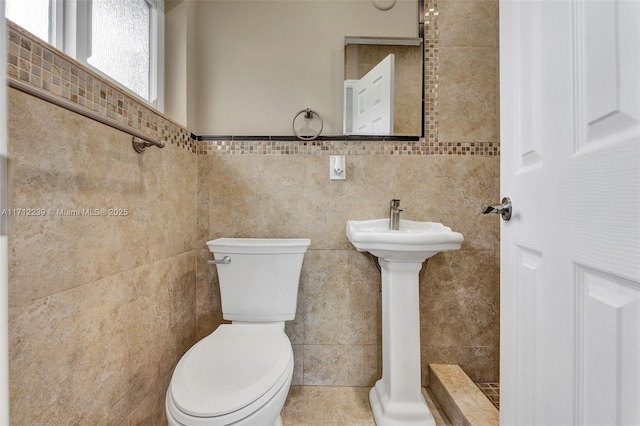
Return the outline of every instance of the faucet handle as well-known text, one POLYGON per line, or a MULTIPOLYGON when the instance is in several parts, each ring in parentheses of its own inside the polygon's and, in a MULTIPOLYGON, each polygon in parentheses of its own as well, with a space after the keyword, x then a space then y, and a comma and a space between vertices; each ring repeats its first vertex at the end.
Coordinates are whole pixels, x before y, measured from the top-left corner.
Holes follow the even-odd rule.
POLYGON ((392 199, 390 203, 390 208, 395 211, 400 212, 404 211, 405 209, 404 207, 400 207, 400 199, 392 199))

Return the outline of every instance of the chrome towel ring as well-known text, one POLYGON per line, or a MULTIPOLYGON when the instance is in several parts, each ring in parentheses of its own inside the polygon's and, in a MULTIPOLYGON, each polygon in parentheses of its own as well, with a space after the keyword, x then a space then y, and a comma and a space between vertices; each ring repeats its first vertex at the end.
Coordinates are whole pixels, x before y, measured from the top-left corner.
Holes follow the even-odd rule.
POLYGON ((323 120, 321 116, 315 111, 309 108, 306 108, 296 113, 293 119, 292 124, 292 129, 293 133, 298 139, 303 140, 314 140, 319 136, 323 129, 323 120), (320 128, 315 135, 301 135, 296 131, 295 126, 295 122, 298 117, 301 113, 305 113, 304 117, 307 121, 313 119, 314 114, 320 121, 320 128))

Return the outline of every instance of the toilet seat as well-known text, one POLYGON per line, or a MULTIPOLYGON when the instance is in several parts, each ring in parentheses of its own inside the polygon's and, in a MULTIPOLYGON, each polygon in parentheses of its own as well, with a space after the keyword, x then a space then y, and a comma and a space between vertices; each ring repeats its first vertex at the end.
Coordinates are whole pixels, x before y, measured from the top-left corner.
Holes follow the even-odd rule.
POLYGON ((223 424, 231 423, 249 415, 271 399, 291 376, 293 368, 293 354, 289 340, 280 325, 264 324, 223 324, 213 333, 196 344, 182 357, 174 371, 167 397, 173 407, 172 414, 177 418, 212 421, 216 418, 223 424))

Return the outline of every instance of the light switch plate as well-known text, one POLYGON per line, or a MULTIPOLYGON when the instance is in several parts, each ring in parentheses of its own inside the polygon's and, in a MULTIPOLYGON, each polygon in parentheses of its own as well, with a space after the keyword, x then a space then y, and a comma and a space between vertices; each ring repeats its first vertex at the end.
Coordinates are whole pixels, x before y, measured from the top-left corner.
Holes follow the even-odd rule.
POLYGON ((344 155, 331 155, 330 158, 330 180, 346 180, 346 160, 344 155))

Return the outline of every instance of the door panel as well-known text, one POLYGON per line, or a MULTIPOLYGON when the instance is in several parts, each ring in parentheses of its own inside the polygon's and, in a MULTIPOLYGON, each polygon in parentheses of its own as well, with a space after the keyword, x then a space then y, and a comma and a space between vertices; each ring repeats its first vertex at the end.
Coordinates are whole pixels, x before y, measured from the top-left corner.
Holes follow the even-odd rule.
POLYGON ((519 100, 514 118, 518 135, 516 149, 517 171, 533 167, 538 167, 542 165, 542 135, 536 124, 540 121, 542 112, 541 98, 537 96, 542 90, 542 75, 541 62, 534 59, 541 56, 542 2, 528 2, 522 4, 523 11, 530 19, 522 20, 518 19, 517 25, 522 28, 517 35, 518 39, 517 43, 518 49, 513 52, 516 56, 515 63, 518 68, 518 72, 516 76, 516 94, 515 98, 519 100))
POLYGON ((539 374, 535 353, 536 341, 540 340, 538 323, 540 323, 541 294, 540 294, 543 263, 542 253, 522 247, 516 247, 517 271, 517 286, 515 290, 517 295, 516 320, 516 337, 517 341, 516 360, 518 372, 516 394, 516 405, 518 409, 518 424, 536 424, 535 405, 536 397, 535 393, 536 389, 535 382, 539 374))
POLYGON ((576 323, 577 347, 577 424, 638 424, 639 415, 640 373, 640 335, 638 328, 640 321, 640 289, 636 283, 602 272, 578 266, 576 270, 576 282, 578 307, 576 323))
POLYGON ((635 1, 588 1, 575 3, 574 15, 577 36, 576 41, 577 89, 576 93, 578 149, 596 143, 621 141, 632 138, 640 132, 640 107, 638 103, 640 88, 640 61, 636 53, 640 47, 637 23, 632 19, 640 13, 640 3, 635 1))
POLYGON ((395 56, 390 54, 359 80, 355 84, 353 91, 355 98, 353 112, 353 129, 355 134, 364 135, 368 134, 385 135, 393 135, 394 105, 394 76, 395 56))
POLYGON ((624 0, 518 1, 500 1, 501 121, 501 195, 513 199, 513 217, 501 225, 501 420, 503 424, 640 424, 640 97, 640 2, 624 0))

